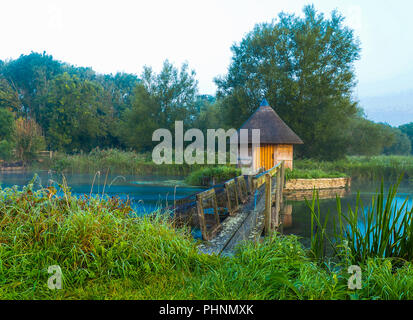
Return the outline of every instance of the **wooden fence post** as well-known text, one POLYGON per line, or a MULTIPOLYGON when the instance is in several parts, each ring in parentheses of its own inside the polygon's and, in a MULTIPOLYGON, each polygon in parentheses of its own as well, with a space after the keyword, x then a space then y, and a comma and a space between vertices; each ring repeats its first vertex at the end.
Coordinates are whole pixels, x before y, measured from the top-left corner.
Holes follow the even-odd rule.
POLYGON ((283 201, 283 193, 285 182, 285 161, 282 161, 281 168, 281 193, 280 191, 281 197, 281 204, 283 201))
POLYGON ((196 199, 197 197, 197 206, 198 216, 201 232, 204 240, 208 241, 212 239, 222 228, 220 221, 218 210, 218 206, 216 196, 215 189, 211 189, 198 194, 197 193, 196 199), (214 216, 216 224, 210 231, 208 231, 205 219, 204 206, 204 201, 212 201, 212 207, 214 212, 214 216))
POLYGON ((275 206, 275 211, 274 224, 273 228, 278 227, 279 221, 280 208, 281 194, 281 170, 277 170, 276 177, 276 190, 275 201, 276 199, 275 206))
POLYGON ((266 182, 265 189, 265 208, 264 217, 265 235, 269 235, 271 231, 271 212, 272 202, 271 195, 272 191, 271 184, 271 175, 266 173, 265 178, 265 184, 266 182))

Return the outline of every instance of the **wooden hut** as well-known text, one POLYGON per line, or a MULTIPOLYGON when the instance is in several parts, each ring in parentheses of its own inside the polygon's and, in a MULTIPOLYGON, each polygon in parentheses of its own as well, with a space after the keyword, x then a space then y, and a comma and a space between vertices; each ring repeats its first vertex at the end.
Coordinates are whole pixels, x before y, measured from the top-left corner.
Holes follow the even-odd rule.
POLYGON ((260 106, 242 126, 240 129, 248 129, 249 152, 250 164, 249 169, 254 172, 256 172, 261 168, 270 169, 277 163, 283 160, 285 161, 286 168, 293 169, 293 146, 296 144, 303 144, 303 142, 288 126, 277 114, 269 104, 265 98, 260 106), (260 129, 260 146, 255 146, 251 144, 252 138, 252 129, 260 129))

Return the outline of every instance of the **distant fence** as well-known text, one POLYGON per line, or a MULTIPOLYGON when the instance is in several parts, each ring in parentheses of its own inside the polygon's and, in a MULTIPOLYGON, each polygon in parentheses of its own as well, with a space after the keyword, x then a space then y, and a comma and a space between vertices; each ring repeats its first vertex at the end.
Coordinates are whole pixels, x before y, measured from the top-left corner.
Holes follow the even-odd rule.
POLYGON ((39 160, 50 159, 52 159, 54 157, 55 153, 52 151, 39 151, 37 154, 39 160))
POLYGON ((253 210, 256 215, 264 215, 264 229, 267 235, 279 225, 279 216, 285 177, 284 162, 281 162, 269 170, 253 176, 240 176, 213 187, 205 191, 199 192, 178 200, 174 201, 174 206, 168 209, 173 209, 175 220, 178 224, 187 224, 200 229, 203 240, 209 241, 215 237, 222 228, 222 222, 229 217, 235 217, 243 209, 253 210))

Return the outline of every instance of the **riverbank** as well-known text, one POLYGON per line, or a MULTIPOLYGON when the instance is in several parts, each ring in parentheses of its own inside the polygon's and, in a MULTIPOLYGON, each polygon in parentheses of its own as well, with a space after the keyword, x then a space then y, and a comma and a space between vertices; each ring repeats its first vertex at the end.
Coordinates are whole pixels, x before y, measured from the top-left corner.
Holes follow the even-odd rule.
MULTIPOLYGON (((109 169, 111 173, 120 174, 143 175, 182 176, 188 177, 192 172, 205 170, 210 175, 208 168, 214 168, 219 166, 204 165, 172 164, 157 165, 152 162, 151 153, 141 153, 121 151, 114 149, 108 150, 94 150, 90 153, 73 155, 59 154, 51 159, 46 159, 42 162, 33 164, 33 169, 50 169, 58 172, 87 173, 94 174, 99 171, 102 175, 109 169)), ((295 160, 293 172, 286 172, 287 179, 310 179, 351 177, 353 181, 370 182, 379 182, 382 178, 387 181, 396 181, 403 172, 406 180, 413 180, 413 156, 392 156, 358 157, 352 156, 341 160, 328 162, 309 159, 303 160, 295 160)), ((200 181, 199 174, 194 180, 200 181)))
POLYGON ((122 174, 148 176, 163 176, 184 177, 187 184, 194 186, 208 186, 228 180, 242 173, 234 166, 186 164, 165 164, 157 165, 152 160, 152 155, 149 153, 140 153, 121 151, 114 149, 108 150, 95 150, 87 154, 79 154, 73 155, 59 154, 53 158, 36 163, 29 170, 41 169, 44 170, 50 170, 61 173, 78 173, 95 174, 99 171, 102 176, 106 174, 108 170, 112 174, 122 174))
POLYGON ((353 181, 366 182, 380 182, 382 178, 386 181, 396 181, 403 173, 405 181, 413 181, 413 156, 385 156, 365 157, 349 156, 344 159, 330 162, 324 161, 318 161, 310 159, 304 160, 296 160, 294 163, 296 169, 305 170, 322 170, 328 172, 341 172, 351 177, 353 181))
POLYGON ((48 159, 40 163, 34 163, 32 169, 43 169, 66 173, 84 173, 95 174, 97 171, 104 175, 108 170, 114 174, 145 175, 178 176, 186 176, 192 171, 205 167, 202 165, 189 165, 184 163, 179 165, 171 164, 166 164, 158 165, 153 163, 151 153, 138 153, 131 151, 122 151, 115 149, 109 149, 105 150, 94 150, 89 153, 71 155, 59 153, 51 159, 48 159))
POLYGON ((408 262, 401 263, 391 259, 370 259, 362 266, 362 289, 357 291, 348 289, 347 264, 325 260, 324 264, 312 259, 310 252, 303 248, 297 237, 275 235, 257 243, 248 242, 240 246, 235 255, 230 257, 212 256, 198 253, 197 244, 191 237, 187 229, 175 229, 172 222, 167 217, 155 214, 138 218, 130 218, 131 209, 128 204, 115 199, 79 199, 67 194, 60 198, 54 196, 55 189, 32 190, 30 185, 23 192, 10 189, 0 190, 0 299, 265 299, 413 299, 413 265, 408 262), (48 268, 51 264, 60 266, 63 275, 62 290, 52 290, 48 288, 48 268))

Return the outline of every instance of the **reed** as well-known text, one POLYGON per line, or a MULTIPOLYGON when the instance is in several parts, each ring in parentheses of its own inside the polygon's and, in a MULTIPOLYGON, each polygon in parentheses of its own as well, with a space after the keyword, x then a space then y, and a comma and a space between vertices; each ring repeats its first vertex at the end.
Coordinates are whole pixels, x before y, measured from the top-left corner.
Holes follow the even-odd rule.
POLYGON ((344 173, 337 172, 335 171, 327 172, 321 169, 297 169, 297 168, 293 170, 289 169, 286 170, 286 179, 287 181, 293 179, 311 179, 332 178, 338 178, 347 177, 348 175, 344 173))
POLYGON ((362 156, 350 156, 340 160, 328 162, 329 161, 319 161, 311 159, 301 160, 296 160, 294 163, 296 169, 309 170, 319 169, 328 172, 342 172, 352 177, 353 180, 357 180, 363 182, 379 182, 383 179, 386 181, 391 181, 396 182, 402 173, 406 181, 413 181, 413 156, 383 156, 368 157, 362 156))
POLYGON ((333 234, 328 235, 326 229, 328 215, 324 222, 320 221, 320 214, 314 210, 315 204, 319 204, 318 193, 314 192, 313 200, 311 204, 307 202, 311 215, 312 227, 316 231, 311 233, 311 249, 315 257, 322 258, 321 249, 324 249, 321 243, 328 242, 330 246, 336 253, 341 252, 350 258, 351 262, 355 264, 360 263, 364 264, 370 258, 398 258, 410 261, 413 259, 413 208, 407 208, 408 198, 398 208, 396 200, 397 191, 402 178, 401 176, 397 183, 389 188, 387 196, 384 191, 384 184, 382 181, 380 189, 372 198, 371 204, 367 207, 364 207, 360 198, 360 194, 358 194, 356 204, 354 208, 349 207, 346 212, 342 209, 340 197, 337 197, 337 222, 334 218, 334 229, 333 234))
POLYGON ((216 184, 219 184, 238 176, 241 175, 241 170, 233 166, 217 166, 219 167, 212 166, 199 169, 192 172, 185 180, 188 184, 196 186, 212 186, 216 184))
MULTIPOLYGON (((0 299, 210 299, 267 299, 413 299, 413 264, 406 262, 401 266, 392 258, 381 259, 369 258, 361 265, 363 272, 363 288, 355 293, 347 288, 347 269, 326 261, 321 265, 309 258, 309 253, 301 244, 298 237, 275 234, 260 241, 240 243, 232 256, 205 255, 200 253, 187 228, 174 228, 169 214, 155 213, 137 217, 127 202, 101 195, 93 197, 86 196, 79 198, 72 196, 68 187, 63 184, 56 189, 49 187, 36 190, 32 183, 20 190, 14 188, 0 189, 0 299), (63 290, 49 290, 47 286, 49 265, 59 265, 63 273, 63 290)), ((314 226, 321 222, 319 216, 313 222, 314 226)), ((314 200, 315 212, 319 211, 314 200)))

